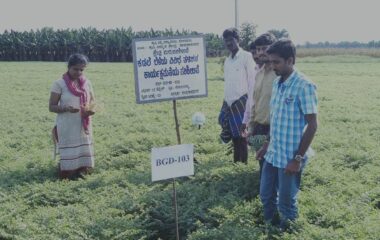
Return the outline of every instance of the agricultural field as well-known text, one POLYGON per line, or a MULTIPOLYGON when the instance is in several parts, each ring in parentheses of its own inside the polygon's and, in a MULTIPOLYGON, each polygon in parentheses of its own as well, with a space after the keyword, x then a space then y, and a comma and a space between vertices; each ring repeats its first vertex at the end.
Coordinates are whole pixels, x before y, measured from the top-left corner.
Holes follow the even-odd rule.
POLYGON ((326 56, 347 55, 368 56, 378 58, 380 57, 380 48, 298 48, 297 51, 297 57, 313 57, 326 56))
MULTIPOLYGON (((67 69, 64 62, 0 62, 0 239, 175 239, 175 226, 172 199, 172 181, 151 182, 150 163, 150 152, 152 147, 160 147, 177 144, 172 106, 172 102, 165 102, 139 105, 135 103, 133 67, 132 63, 90 63, 86 71, 87 77, 92 81, 97 100, 103 107, 93 118, 96 164, 94 173, 83 179, 72 181, 57 179, 57 160, 52 159, 51 129, 56 115, 48 111, 48 101, 51 84, 67 69)), ((180 239, 200 240, 219 239, 380 239, 380 59, 367 56, 344 55, 297 58, 297 67, 317 84, 319 101, 319 129, 312 145, 316 153, 307 166, 304 173, 299 196, 300 217, 293 227, 297 230, 291 234, 268 230, 263 223, 262 208, 258 195, 258 164, 251 153, 248 165, 233 163, 229 146, 221 144, 219 138, 220 129, 217 120, 223 97, 223 75, 218 59, 208 59, 209 97, 187 100, 179 100, 177 104, 182 142, 195 144, 195 176, 177 179, 180 239), (191 115, 199 111, 206 115, 206 124, 200 129, 191 125, 191 115)))

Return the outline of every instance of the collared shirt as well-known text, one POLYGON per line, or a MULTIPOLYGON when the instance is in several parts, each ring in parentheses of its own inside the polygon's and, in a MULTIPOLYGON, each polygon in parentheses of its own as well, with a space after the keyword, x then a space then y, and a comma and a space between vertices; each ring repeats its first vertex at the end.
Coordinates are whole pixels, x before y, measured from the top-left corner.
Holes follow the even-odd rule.
POLYGON ((253 105, 254 102, 253 97, 253 93, 256 83, 256 76, 260 70, 260 66, 256 64, 254 68, 255 74, 254 72, 254 77, 255 81, 253 87, 249 89, 248 96, 248 98, 246 104, 244 115, 242 123, 244 124, 248 124, 250 120, 251 113, 251 109, 253 105))
POLYGON ((251 53, 239 48, 238 52, 237 52, 233 58, 231 54, 227 57, 224 63, 224 99, 230 107, 233 102, 239 99, 242 95, 248 94, 248 98, 250 98, 248 93, 252 92, 254 84, 255 72, 254 68, 255 64, 252 57, 251 53))
POLYGON ((289 162, 293 159, 299 147, 303 134, 305 128, 307 124, 305 117, 306 114, 317 114, 317 101, 316 86, 302 75, 295 69, 293 72, 288 78, 288 79, 281 83, 279 77, 273 82, 272 95, 270 103, 270 143, 267 152, 265 156, 265 160, 274 166, 280 168, 285 168, 289 162))
POLYGON ((270 125, 270 119, 269 117, 270 113, 270 102, 272 91, 272 86, 274 81, 277 77, 270 64, 269 65, 265 64, 257 73, 255 79, 255 83, 253 93, 253 100, 250 106, 246 108, 246 113, 249 117, 248 116, 247 122, 249 122, 250 132, 252 129, 254 122, 264 125, 270 125))

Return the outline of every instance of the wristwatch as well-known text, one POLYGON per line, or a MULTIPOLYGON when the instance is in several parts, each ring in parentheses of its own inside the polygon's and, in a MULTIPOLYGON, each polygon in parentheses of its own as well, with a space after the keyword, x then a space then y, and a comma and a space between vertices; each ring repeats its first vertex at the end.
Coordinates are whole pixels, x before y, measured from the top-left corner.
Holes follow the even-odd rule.
POLYGON ((301 163, 304 159, 304 157, 298 154, 293 158, 298 162, 301 163))

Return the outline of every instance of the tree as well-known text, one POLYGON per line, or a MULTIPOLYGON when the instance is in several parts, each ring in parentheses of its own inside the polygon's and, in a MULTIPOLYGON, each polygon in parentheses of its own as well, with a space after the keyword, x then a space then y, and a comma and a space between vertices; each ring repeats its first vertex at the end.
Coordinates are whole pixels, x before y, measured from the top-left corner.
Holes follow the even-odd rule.
MULTIPOLYGON (((50 27, 45 27, 41 29, 33 30, 28 32, 6 31, 0 34, 0 61, 66 61, 69 55, 76 52, 82 53, 88 56, 91 61, 115 62, 122 61, 132 61, 132 39, 137 38, 146 38, 170 36, 178 36, 197 35, 200 33, 193 31, 184 29, 180 30, 167 29, 163 30, 154 30, 134 32, 130 26, 128 29, 122 28, 103 30, 100 31, 92 27, 85 27, 78 29, 61 29, 55 30, 50 27)), ((215 57, 224 55, 224 47, 223 38, 216 34, 211 33, 204 34, 207 53, 206 51, 207 56, 215 57)), ((242 26, 242 46, 245 47, 253 40, 256 26, 250 23, 244 23, 242 26)))
POLYGON ((289 38, 289 32, 285 29, 280 30, 272 29, 267 32, 269 32, 273 34, 276 38, 276 39, 285 38, 289 38))
POLYGON ((223 52, 225 48, 224 45, 223 38, 219 37, 219 35, 212 33, 208 33, 204 35, 206 46, 207 56, 215 57, 218 56, 222 55, 222 51, 223 52))
POLYGON ((240 29, 240 46, 244 49, 249 49, 249 44, 255 39, 256 35, 256 31, 257 25, 251 22, 245 22, 241 24, 240 29))

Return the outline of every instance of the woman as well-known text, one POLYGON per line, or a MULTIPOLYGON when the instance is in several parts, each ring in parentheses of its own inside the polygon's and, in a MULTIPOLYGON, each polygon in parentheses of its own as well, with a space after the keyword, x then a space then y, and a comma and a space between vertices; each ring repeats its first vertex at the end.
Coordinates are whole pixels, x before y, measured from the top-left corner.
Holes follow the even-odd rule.
POLYGON ((91 107, 94 103, 94 96, 91 84, 89 80, 84 77, 83 72, 88 63, 87 57, 81 54, 72 54, 68 61, 68 68, 67 72, 63 74, 62 78, 54 82, 51 88, 51 92, 49 104, 49 111, 57 113, 56 124, 56 131, 58 139, 58 144, 60 156, 59 171, 60 178, 70 178, 82 177, 94 167, 94 157, 91 126, 91 117, 94 113, 91 107))

